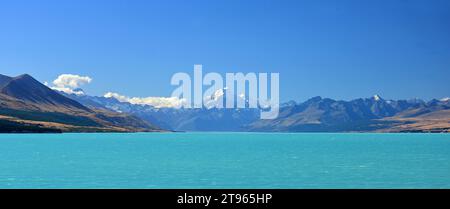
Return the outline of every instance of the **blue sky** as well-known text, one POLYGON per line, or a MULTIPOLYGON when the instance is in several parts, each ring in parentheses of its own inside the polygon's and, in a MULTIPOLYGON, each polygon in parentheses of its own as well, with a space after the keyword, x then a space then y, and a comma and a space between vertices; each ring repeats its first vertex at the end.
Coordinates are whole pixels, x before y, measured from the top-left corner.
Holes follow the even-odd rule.
POLYGON ((83 87, 88 94, 101 95, 109 91, 131 96, 169 96, 175 87, 169 85, 173 73, 182 71, 192 73, 194 64, 203 64, 204 72, 280 72, 280 100, 285 101, 292 99, 302 101, 317 95, 338 99, 351 99, 379 94, 385 98, 440 98, 450 96, 450 1, 409 1, 405 0, 341 1, 254 1, 248 0, 170 1, 26 1, 0 1, 0 74, 12 75, 29 73, 41 81, 53 81, 59 74, 68 73, 90 76, 93 82, 83 87))

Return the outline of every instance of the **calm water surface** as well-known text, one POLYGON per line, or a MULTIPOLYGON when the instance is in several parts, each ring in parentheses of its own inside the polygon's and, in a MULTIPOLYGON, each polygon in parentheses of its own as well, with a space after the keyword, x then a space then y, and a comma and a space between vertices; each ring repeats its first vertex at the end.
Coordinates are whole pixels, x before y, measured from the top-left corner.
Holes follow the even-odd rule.
POLYGON ((300 133, 296 134, 250 133, 138 133, 128 134, 0 134, 0 188, 450 188, 450 134, 312 134, 300 133))

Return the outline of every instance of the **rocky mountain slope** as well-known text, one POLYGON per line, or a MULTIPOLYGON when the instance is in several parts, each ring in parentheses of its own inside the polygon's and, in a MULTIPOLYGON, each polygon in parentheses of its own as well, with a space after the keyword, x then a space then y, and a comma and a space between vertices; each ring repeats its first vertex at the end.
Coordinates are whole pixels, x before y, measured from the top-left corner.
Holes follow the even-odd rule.
POLYGON ((256 120, 259 116, 259 109, 219 109, 213 108, 209 109, 205 108, 199 109, 189 109, 161 108, 157 108, 147 105, 142 105, 132 104, 125 102, 121 102, 114 98, 109 98, 93 96, 70 94, 66 96, 75 100, 89 107, 102 108, 118 112, 131 114, 143 119, 164 129, 180 131, 245 131, 244 126, 245 125, 256 120))
POLYGON ((0 131, 7 132, 35 132, 40 130, 45 132, 80 131, 160 131, 160 127, 167 130, 184 131, 232 131, 295 132, 450 132, 450 99, 424 101, 419 99, 405 100, 386 100, 377 95, 369 98, 344 101, 318 97, 312 98, 302 103, 292 101, 281 105, 279 117, 273 120, 259 120, 259 109, 189 109, 157 108, 147 105, 140 105, 121 102, 114 98, 109 98, 85 95, 66 94, 61 92, 56 92, 27 75, 12 77, 0 75, 0 131))
POLYGON ((318 97, 313 98, 301 104, 289 105, 281 108, 279 117, 274 120, 258 120, 252 123, 247 126, 248 130, 255 131, 263 131, 267 130, 278 131, 288 131, 297 132, 301 131, 316 132, 364 132, 368 131, 373 132, 448 132, 450 128, 449 120, 450 116, 447 111, 450 110, 450 103, 446 101, 433 100, 428 103, 418 99, 408 100, 385 100, 377 95, 371 98, 348 101, 338 101, 330 99, 318 97))
POLYGON ((259 109, 190 109, 156 108, 146 105, 137 105, 119 101, 113 98, 97 97, 82 95, 67 95, 83 104, 100 108, 104 108, 119 112, 130 113, 159 126, 172 130, 183 131, 243 131, 282 132, 446 132, 450 130, 449 100, 434 100, 426 102, 419 99, 403 100, 385 100, 377 95, 370 98, 341 101, 319 97, 312 98, 301 104, 293 101, 281 104, 279 118, 272 120, 259 120, 259 109))
POLYGON ((0 75, 0 132, 124 132, 147 131, 160 131, 161 129, 137 117, 100 108, 89 108, 72 99, 66 97, 42 84, 29 75, 25 74, 17 77, 9 77, 4 75, 0 75))

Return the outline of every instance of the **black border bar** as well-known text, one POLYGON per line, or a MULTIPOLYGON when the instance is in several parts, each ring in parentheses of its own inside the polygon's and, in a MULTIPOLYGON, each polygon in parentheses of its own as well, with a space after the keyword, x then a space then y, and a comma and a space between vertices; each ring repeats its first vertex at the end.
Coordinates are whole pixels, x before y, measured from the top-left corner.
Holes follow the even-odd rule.
POLYGON ((134 190, 122 189, 41 189, 23 189, 0 190, 0 200, 2 204, 12 203, 17 206, 24 204, 32 207, 43 206, 52 206, 65 208, 68 206, 81 208, 113 206, 127 208, 131 207, 136 208, 155 208, 305 208, 306 206, 325 207, 352 207, 359 208, 368 206, 384 208, 390 206, 417 206, 421 205, 425 207, 438 203, 445 205, 449 205, 450 190, 374 190, 370 189, 364 190, 327 190, 313 189, 309 190, 293 189, 138 189, 134 190), (202 203, 178 203, 180 196, 189 197, 211 196, 210 202, 207 206, 202 203), (234 202, 232 204, 229 199, 223 204, 224 193, 229 198, 231 193, 233 198, 237 194, 241 195, 241 203, 234 202), (243 203, 242 198, 245 193, 247 198, 247 203, 243 203), (260 201, 251 203, 257 196, 260 201), (267 201, 263 201, 266 197, 270 197, 267 201), (218 199, 213 202, 213 198, 218 199), (254 194, 252 197, 248 194, 254 194))

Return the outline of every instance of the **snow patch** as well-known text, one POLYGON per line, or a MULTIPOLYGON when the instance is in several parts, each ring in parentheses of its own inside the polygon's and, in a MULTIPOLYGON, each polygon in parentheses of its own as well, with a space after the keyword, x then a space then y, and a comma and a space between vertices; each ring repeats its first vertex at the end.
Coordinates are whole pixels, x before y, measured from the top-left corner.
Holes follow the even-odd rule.
POLYGON ((442 102, 446 102, 450 101, 450 97, 446 97, 439 100, 442 102))
POLYGON ((377 101, 381 100, 381 97, 378 95, 374 95, 373 98, 376 102, 377 101))

